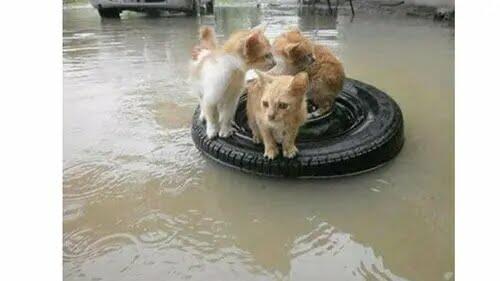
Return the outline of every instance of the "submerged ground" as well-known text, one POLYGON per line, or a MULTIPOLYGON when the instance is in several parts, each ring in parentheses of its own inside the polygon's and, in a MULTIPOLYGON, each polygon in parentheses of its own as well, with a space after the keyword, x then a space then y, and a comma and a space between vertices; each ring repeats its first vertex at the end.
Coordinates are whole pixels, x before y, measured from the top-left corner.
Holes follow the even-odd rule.
POLYGON ((139 14, 124 13, 121 20, 101 21, 93 8, 86 4, 66 6, 64 10, 63 52, 64 74, 64 230, 63 255, 65 280, 415 280, 452 280, 454 270, 453 210, 454 206, 454 130, 454 46, 453 29, 430 20, 359 12, 353 20, 347 12, 336 20, 293 8, 216 8, 216 17, 189 18, 168 16, 149 18, 139 14), (189 93, 187 84, 189 49, 196 41, 199 24, 215 24, 218 34, 226 36, 236 29, 253 26, 267 21, 269 37, 276 36, 289 25, 298 25, 312 38, 333 48, 344 63, 348 76, 370 83, 390 94, 401 106, 405 117, 406 143, 400 155, 388 165, 371 173, 342 179, 319 181, 272 180, 235 172, 206 160, 195 148, 190 138, 190 122, 197 99, 189 93))

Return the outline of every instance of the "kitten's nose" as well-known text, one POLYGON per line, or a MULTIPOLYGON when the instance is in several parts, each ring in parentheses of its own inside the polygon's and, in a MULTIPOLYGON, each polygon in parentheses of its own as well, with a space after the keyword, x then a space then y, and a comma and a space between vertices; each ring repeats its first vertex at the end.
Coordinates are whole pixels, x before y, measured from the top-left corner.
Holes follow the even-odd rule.
POLYGON ((275 114, 268 114, 268 118, 271 122, 272 121, 275 119, 275 114))

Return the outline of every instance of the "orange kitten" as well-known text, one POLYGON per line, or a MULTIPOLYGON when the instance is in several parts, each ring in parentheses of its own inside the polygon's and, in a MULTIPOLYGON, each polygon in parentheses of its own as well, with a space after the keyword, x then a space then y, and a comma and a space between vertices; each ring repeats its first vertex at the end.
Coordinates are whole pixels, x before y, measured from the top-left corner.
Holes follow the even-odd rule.
POLYGON ((319 44, 313 43, 299 32, 298 28, 281 34, 273 43, 273 47, 278 63, 270 72, 272 74, 282 74, 293 75, 301 71, 306 71, 309 75, 311 89, 308 93, 309 97, 318 108, 318 113, 322 114, 328 111, 332 108, 335 99, 342 89, 345 76, 344 70, 342 64, 330 49, 325 46, 319 44))
POLYGON ((318 44, 314 44, 313 52, 316 60, 307 70, 311 80, 311 86, 310 97, 312 101, 318 108, 318 114, 320 115, 332 109, 335 99, 342 89, 345 78, 344 68, 341 63, 334 54, 328 47, 318 44))
POLYGON ((278 155, 279 151, 277 143, 282 143, 283 155, 288 158, 293 158, 298 151, 295 145, 295 140, 300 127, 306 121, 307 113, 305 94, 308 87, 308 73, 302 72, 294 76, 271 76, 256 70, 258 78, 256 82, 251 84, 248 89, 247 110, 248 123, 252 131, 254 143, 264 142, 265 149, 264 156, 270 159, 274 159, 278 155))
POLYGON ((278 64, 267 73, 274 75, 294 75, 301 71, 305 71, 314 61, 313 50, 313 45, 311 41, 304 37, 302 35, 299 30, 295 29, 290 30, 290 31, 283 33, 276 38, 273 43, 273 51, 278 64))

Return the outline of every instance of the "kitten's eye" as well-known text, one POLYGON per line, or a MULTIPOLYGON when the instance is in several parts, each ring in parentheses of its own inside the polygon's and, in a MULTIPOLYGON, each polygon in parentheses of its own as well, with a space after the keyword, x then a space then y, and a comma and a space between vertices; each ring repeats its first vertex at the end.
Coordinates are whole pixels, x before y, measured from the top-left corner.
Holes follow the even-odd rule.
POLYGON ((263 101, 262 106, 263 104, 263 107, 267 108, 269 105, 267 101, 263 101))
POLYGON ((282 103, 281 101, 278 105, 279 109, 287 109, 288 108, 288 104, 286 103, 282 103))
POLYGON ((267 59, 272 59, 273 57, 272 53, 268 53, 266 54, 265 54, 264 58, 267 59))

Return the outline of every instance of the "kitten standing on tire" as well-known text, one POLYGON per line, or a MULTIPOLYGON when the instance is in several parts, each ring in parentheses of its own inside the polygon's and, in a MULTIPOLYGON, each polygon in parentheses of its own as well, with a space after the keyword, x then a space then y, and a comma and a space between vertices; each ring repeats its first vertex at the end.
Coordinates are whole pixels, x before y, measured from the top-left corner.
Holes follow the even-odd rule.
POLYGON ((247 114, 249 127, 251 128, 254 143, 264 142, 264 155, 266 158, 273 159, 279 154, 277 143, 282 143, 283 157, 290 158, 295 157, 298 151, 295 142, 299 129, 304 123, 307 117, 307 108, 305 96, 308 85, 308 75, 304 71, 294 76, 273 76, 257 71, 258 78, 256 82, 249 86, 247 101, 247 114))
POLYGON ((252 69, 267 70, 272 68, 275 64, 269 41, 264 35, 263 27, 233 33, 221 49, 216 49, 215 32, 211 27, 201 27, 200 32, 200 45, 203 47, 198 55, 192 57, 190 78, 195 92, 199 95, 201 111, 200 118, 206 122, 206 134, 211 140, 217 136, 224 138, 233 134, 232 124, 238 101, 244 85, 244 77, 247 70, 252 69))

